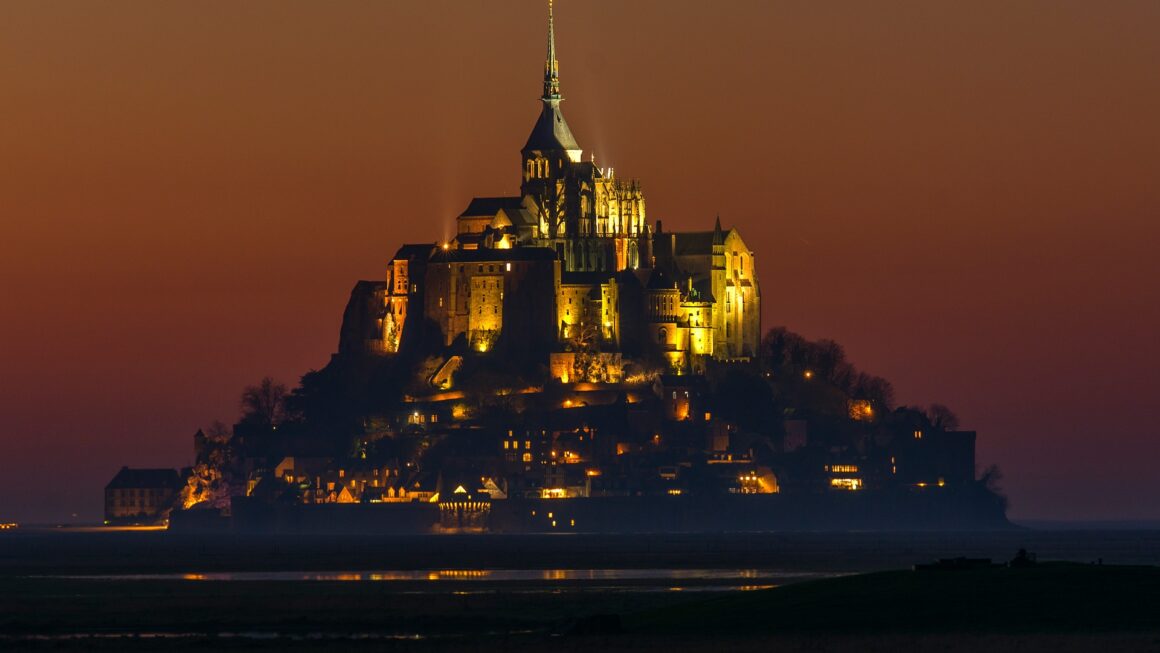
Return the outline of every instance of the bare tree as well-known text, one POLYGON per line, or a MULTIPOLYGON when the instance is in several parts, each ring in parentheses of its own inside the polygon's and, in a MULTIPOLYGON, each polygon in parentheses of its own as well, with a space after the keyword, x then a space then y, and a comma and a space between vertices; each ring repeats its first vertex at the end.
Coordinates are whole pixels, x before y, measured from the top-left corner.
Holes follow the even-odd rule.
POLYGON ((851 393, 852 397, 858 399, 865 399, 871 402, 876 409, 888 411, 893 409, 894 403, 894 391, 892 385, 883 378, 864 373, 858 373, 852 382, 851 393))
POLYGON ((560 236, 559 228, 562 223, 565 211, 564 200, 564 194, 558 192, 553 184, 552 190, 546 187, 535 198, 535 203, 547 226, 548 234, 541 234, 542 238, 554 239, 560 236))
POLYGON ((984 469, 979 476, 979 482, 985 489, 996 497, 1001 503, 1005 511, 1009 505, 1008 498, 1001 488, 1001 482, 1003 478, 1003 474, 1000 468, 997 464, 993 464, 984 469))
POLYGON ((959 429, 959 422, 958 418, 947 406, 940 404, 933 404, 927 409, 926 414, 933 427, 940 430, 953 431, 959 429))
POLYGON ((607 381, 608 373, 599 345, 602 334, 599 326, 582 322, 574 332, 571 341, 572 348, 575 353, 572 375, 573 379, 578 381, 601 382, 607 381))
POLYGON ((215 420, 207 429, 205 436, 209 441, 217 443, 226 443, 233 437, 232 429, 219 420, 215 420))
POLYGON ((264 377, 258 385, 245 387, 241 397, 242 421, 249 424, 272 427, 276 426, 284 420, 284 402, 288 393, 285 385, 276 382, 270 377, 264 377))

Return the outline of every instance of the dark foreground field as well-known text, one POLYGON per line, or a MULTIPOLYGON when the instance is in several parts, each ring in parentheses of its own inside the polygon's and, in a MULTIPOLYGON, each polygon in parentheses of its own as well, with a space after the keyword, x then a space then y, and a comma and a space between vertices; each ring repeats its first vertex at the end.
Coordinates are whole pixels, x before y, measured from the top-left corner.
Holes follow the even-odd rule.
MULTIPOLYGON (((14 650, 541 651, 844 651, 1160 651, 1160 567, 1140 564, 1042 563, 1034 567, 933 571, 879 571, 889 563, 926 561, 955 547, 955 538, 859 535, 841 541, 813 535, 690 539, 448 539, 363 542, 344 556, 342 543, 252 541, 228 543, 166 539, 163 534, 120 536, 25 537, 0 541, 0 650, 14 650), (383 582, 366 572, 351 575, 362 580, 274 580, 246 574, 341 569, 343 563, 360 563, 346 569, 450 569, 383 582), (615 580, 556 576, 554 570, 654 568, 685 571, 672 582, 629 575, 615 580), (540 569, 543 573, 515 579, 499 574, 470 577, 479 569, 540 569), (754 576, 722 581, 713 570, 752 567, 754 576), (866 573, 821 578, 799 572, 848 573, 859 568, 866 573), (704 570, 704 579, 689 575, 689 569, 704 570)), ((1150 560, 1157 554, 1155 535, 1067 539, 1075 558, 1102 551, 1115 562, 1150 560)), ((960 538, 959 551, 978 553, 1019 543, 1005 534, 998 540, 960 538)), ((1048 550, 1064 551, 1064 540, 1028 535, 1022 539, 1048 550)))
POLYGON ((415 650, 540 650, 547 644, 558 650, 658 650, 751 651, 868 650, 1013 651, 1160 650, 1160 619, 1154 602, 1160 595, 1160 568, 1095 566, 1060 563, 1025 569, 984 569, 960 571, 893 571, 809 581, 761 591, 714 593, 639 591, 627 586, 611 592, 572 587, 554 594, 528 584, 465 584, 444 593, 424 593, 417 586, 370 582, 130 580, 8 577, 0 580, 0 648, 55 650, 126 649, 415 650))

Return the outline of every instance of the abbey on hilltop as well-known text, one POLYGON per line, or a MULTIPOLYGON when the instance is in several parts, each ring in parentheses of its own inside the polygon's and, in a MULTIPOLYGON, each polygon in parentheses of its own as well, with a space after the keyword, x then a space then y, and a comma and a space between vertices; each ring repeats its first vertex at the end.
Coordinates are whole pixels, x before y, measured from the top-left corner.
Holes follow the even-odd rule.
POLYGON ((474 352, 504 351, 539 355, 550 367, 551 377, 564 381, 617 382, 623 377, 626 362, 635 361, 671 374, 699 373, 708 360, 749 360, 755 353, 760 337, 760 293, 754 255, 735 229, 723 229, 718 218, 711 231, 665 232, 659 219, 650 227, 642 185, 583 159, 583 151, 564 118, 552 12, 549 4, 547 50, 540 113, 521 152, 519 196, 473 198, 457 220, 457 234, 450 242, 402 246, 388 265, 385 283, 363 282, 353 301, 342 350, 394 354, 412 344, 414 333, 431 325, 439 329, 445 346, 459 341, 474 352))
MULTIPOLYGON (((324 368, 306 373, 291 392, 268 378, 244 391, 240 422, 194 434, 195 467, 183 471, 172 517, 177 528, 336 532, 695 532, 1003 527, 1007 522, 995 472, 976 479, 974 431, 960 431, 950 409, 896 406, 887 380, 856 370, 835 341, 812 342, 781 327, 761 333, 761 297, 753 254, 737 232, 716 222, 704 232, 670 232, 648 219, 642 187, 588 161, 564 118, 550 3, 542 109, 521 152, 519 195, 472 199, 457 220, 456 234, 450 241, 403 245, 389 261, 384 280, 357 282, 344 313, 338 351, 324 368)), ((143 519, 140 505, 126 513, 111 502, 109 520, 143 519)))

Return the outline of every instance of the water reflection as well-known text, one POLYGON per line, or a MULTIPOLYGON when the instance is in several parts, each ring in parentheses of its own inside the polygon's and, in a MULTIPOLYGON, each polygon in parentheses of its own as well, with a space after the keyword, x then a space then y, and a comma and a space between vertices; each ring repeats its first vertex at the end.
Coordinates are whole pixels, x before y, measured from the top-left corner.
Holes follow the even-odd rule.
POLYGON ((351 582, 470 582, 474 581, 515 582, 617 581, 749 581, 756 579, 798 580, 823 576, 817 573, 751 569, 655 569, 464 569, 310 572, 302 571, 221 572, 166 574, 83 576, 83 578, 107 580, 176 580, 225 582, 234 581, 308 581, 351 582))

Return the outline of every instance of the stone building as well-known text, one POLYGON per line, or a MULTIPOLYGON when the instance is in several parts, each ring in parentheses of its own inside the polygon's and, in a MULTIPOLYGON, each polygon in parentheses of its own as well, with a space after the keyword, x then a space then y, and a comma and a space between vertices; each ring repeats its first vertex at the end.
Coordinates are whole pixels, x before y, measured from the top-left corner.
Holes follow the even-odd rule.
POLYGON ((105 487, 105 504, 104 515, 106 524, 135 524, 148 525, 162 523, 166 520, 175 502, 182 481, 175 469, 139 469, 123 467, 105 487))
MULTIPOLYGON (((641 182, 616 178, 614 171, 583 160, 583 151, 564 117, 552 11, 549 3, 548 46, 540 113, 521 152, 519 196, 473 198, 456 220, 456 236, 444 244, 404 245, 390 262, 385 282, 370 282, 353 296, 347 315, 364 326, 343 327, 353 338, 347 346, 386 355, 400 351, 421 322, 439 329, 445 346, 462 339, 477 353, 497 349, 537 352, 543 358, 568 354, 570 363, 551 362, 552 373, 564 379, 577 358, 608 360, 642 359, 676 374, 702 371, 707 360, 745 360, 755 355, 760 337, 760 295, 755 258, 736 229, 722 229, 719 218, 711 231, 664 232, 660 220, 650 227, 641 182)), ((620 374, 600 374, 600 381, 620 374)))

